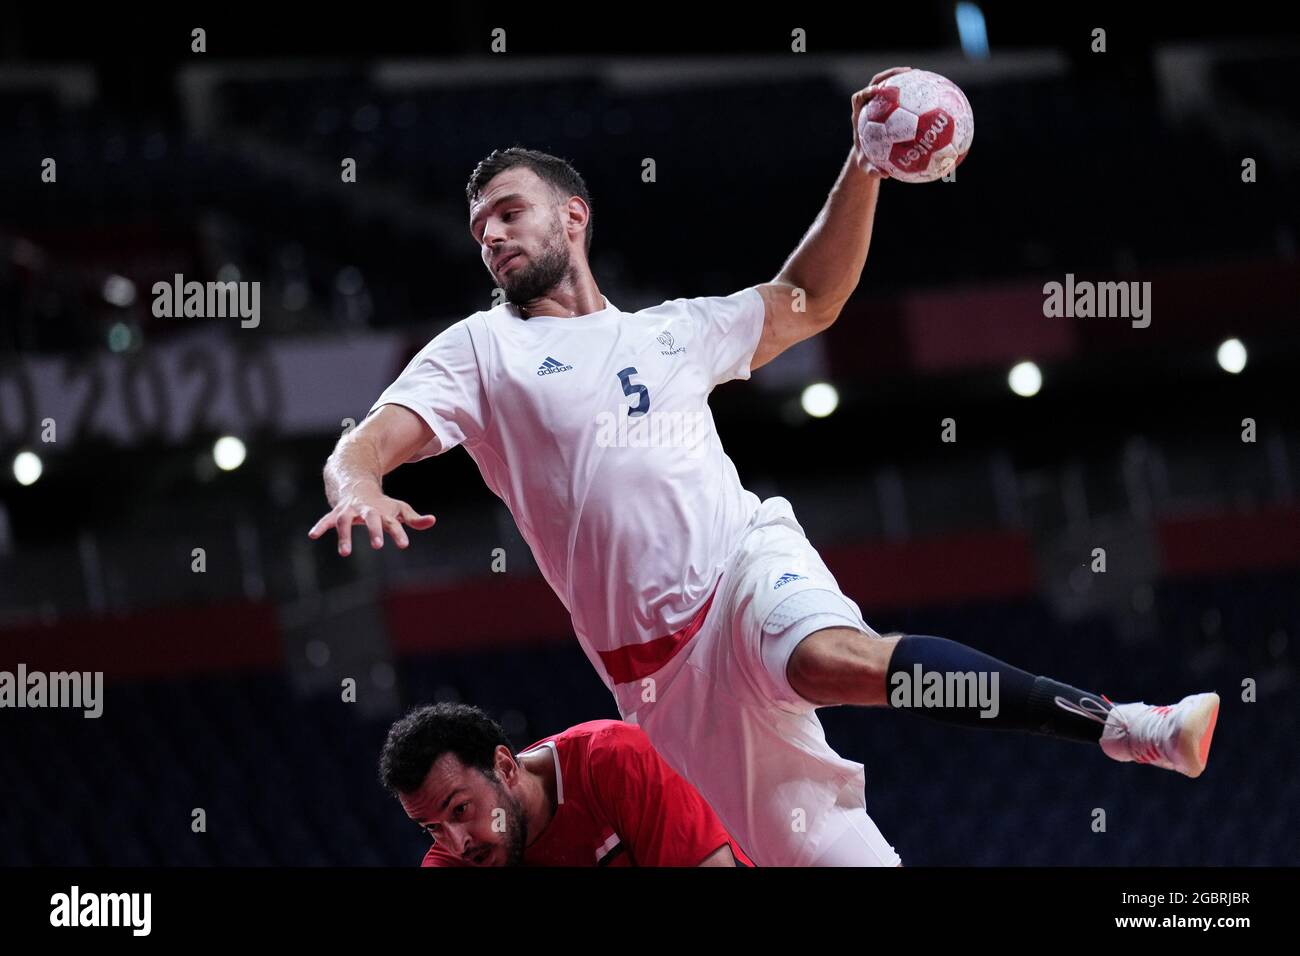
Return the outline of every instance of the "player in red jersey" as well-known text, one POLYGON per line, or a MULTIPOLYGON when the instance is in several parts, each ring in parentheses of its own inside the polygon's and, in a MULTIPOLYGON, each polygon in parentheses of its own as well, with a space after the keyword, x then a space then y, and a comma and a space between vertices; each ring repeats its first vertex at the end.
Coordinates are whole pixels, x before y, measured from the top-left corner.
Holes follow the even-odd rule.
POLYGON ((447 703, 417 708, 390 727, 379 764, 382 784, 401 801, 406 814, 435 840, 423 859, 423 866, 507 865, 556 866, 754 866, 698 792, 663 761, 639 728, 619 721, 599 720, 579 724, 514 754, 501 727, 477 707, 447 703))

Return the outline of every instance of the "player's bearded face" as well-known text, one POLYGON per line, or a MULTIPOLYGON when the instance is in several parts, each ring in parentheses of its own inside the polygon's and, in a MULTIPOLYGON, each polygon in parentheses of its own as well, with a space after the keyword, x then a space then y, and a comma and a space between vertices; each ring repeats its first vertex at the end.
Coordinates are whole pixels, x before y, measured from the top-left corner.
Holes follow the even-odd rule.
POLYGON ((495 783, 501 806, 506 810, 506 831, 503 835, 506 854, 505 866, 516 866, 522 863, 527 842, 527 823, 520 802, 498 782, 495 783))
POLYGON ((525 247, 526 259, 520 264, 498 277, 501 287, 510 301, 521 304, 545 295, 558 284, 570 270, 571 263, 570 252, 559 217, 553 216, 549 233, 542 241, 540 250, 535 254, 525 247))
POLYGON ((527 842, 527 822, 520 801, 504 787, 494 772, 483 774, 479 782, 490 785, 492 793, 480 793, 479 805, 491 809, 482 815, 464 850, 464 857, 472 863, 483 865, 496 856, 498 847, 503 851, 502 857, 496 865, 516 866, 522 863, 527 842), (500 832, 496 831, 497 807, 505 811, 504 830, 500 832), (479 857, 485 858, 479 863, 479 857))

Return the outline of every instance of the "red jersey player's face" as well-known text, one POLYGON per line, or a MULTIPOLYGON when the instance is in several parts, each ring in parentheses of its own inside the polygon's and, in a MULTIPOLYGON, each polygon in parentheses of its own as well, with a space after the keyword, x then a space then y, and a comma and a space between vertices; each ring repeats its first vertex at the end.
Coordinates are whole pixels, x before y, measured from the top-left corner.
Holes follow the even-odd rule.
POLYGON ((443 848, 468 865, 483 866, 517 865, 521 861, 525 840, 523 816, 518 799, 501 784, 476 767, 466 767, 454 754, 446 753, 436 761, 418 792, 399 796, 408 816, 418 824, 443 848))

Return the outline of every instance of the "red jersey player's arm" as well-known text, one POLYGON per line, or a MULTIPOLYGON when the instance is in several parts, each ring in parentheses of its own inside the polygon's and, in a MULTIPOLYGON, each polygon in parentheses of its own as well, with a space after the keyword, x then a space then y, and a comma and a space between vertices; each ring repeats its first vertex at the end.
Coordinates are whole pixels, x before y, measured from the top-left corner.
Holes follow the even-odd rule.
POLYGON ((722 846, 698 865, 701 867, 735 867, 737 864, 735 857, 731 851, 729 844, 722 846))
POLYGON ((662 759, 643 732, 629 724, 615 723, 602 730, 592 740, 587 764, 593 792, 637 866, 735 866, 729 837, 717 815, 696 789, 662 759))

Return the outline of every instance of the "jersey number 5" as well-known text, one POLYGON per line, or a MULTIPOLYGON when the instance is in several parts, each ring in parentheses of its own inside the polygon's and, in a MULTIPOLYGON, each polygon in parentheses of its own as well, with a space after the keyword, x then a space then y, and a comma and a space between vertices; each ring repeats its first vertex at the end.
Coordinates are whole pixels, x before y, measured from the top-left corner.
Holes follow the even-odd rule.
POLYGON ((628 413, 629 417, 645 414, 651 406, 647 387, 643 384, 631 383, 630 377, 638 373, 636 367, 627 367, 617 373, 625 395, 639 395, 639 401, 637 405, 629 408, 628 413))

